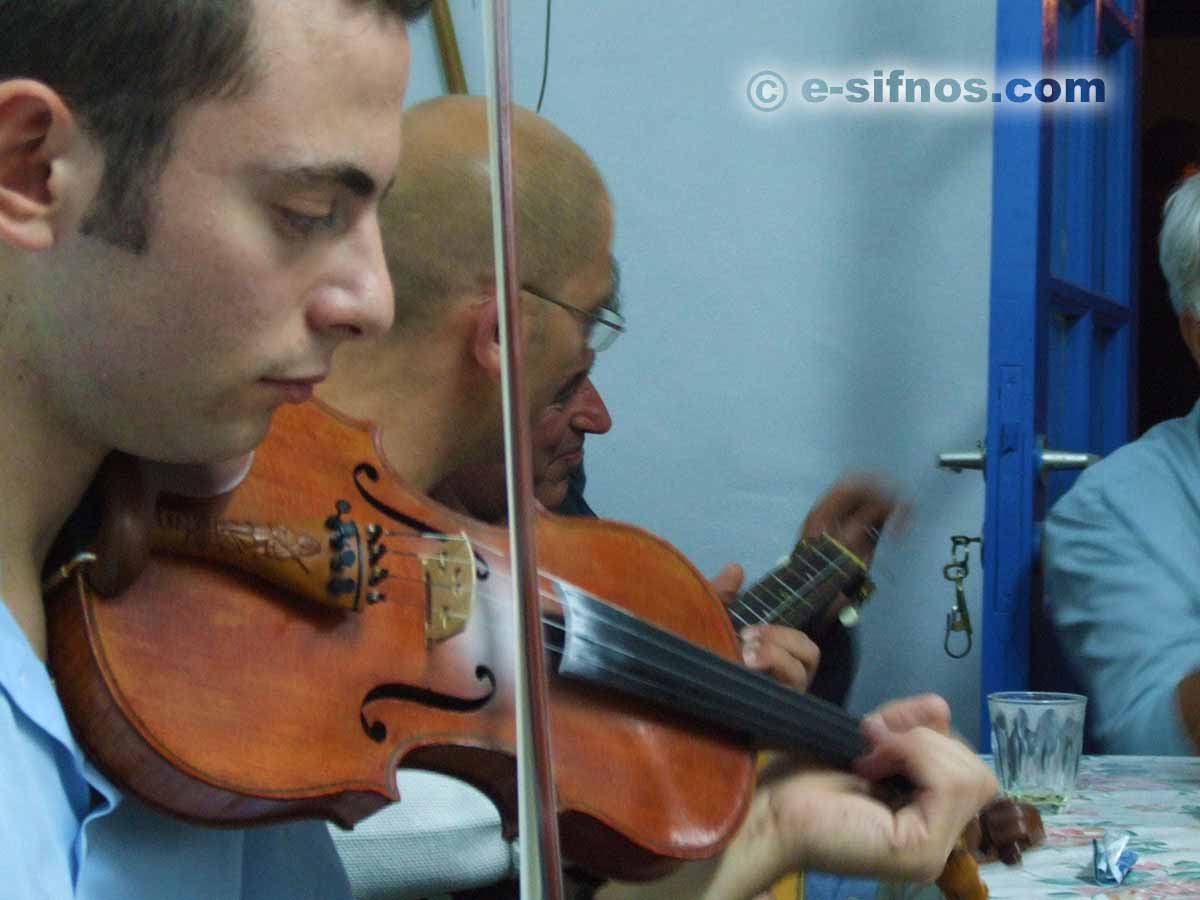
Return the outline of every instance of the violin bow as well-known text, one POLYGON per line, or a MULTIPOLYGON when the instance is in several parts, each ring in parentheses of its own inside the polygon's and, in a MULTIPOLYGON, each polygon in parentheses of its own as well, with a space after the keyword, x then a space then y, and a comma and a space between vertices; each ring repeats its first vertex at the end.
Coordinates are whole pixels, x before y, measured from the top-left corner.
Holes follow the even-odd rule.
POLYGON ((494 251, 501 359, 510 549, 518 646, 515 657, 520 897, 524 900, 561 900, 563 891, 561 858, 549 739, 549 707, 532 511, 532 451, 523 359, 515 221, 511 134, 511 44, 508 0, 487 0, 483 7, 485 37, 494 251))
POLYGON ((467 94, 468 90, 452 16, 448 0, 433 0, 432 14, 442 67, 448 94, 467 94))

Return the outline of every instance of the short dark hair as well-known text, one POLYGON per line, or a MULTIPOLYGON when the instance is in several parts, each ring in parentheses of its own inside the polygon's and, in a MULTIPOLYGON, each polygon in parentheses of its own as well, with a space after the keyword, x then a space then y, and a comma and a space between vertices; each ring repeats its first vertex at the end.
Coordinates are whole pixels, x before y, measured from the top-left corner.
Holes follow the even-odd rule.
MULTIPOLYGON (((105 170, 95 203, 84 218, 83 231, 136 253, 148 247, 152 192, 170 153, 175 114, 186 105, 209 97, 235 96, 253 81, 251 35, 253 0, 0 0, 0 79, 27 77, 44 83, 62 95, 105 153, 105 170)), ((353 0, 411 21, 423 14, 431 0, 353 0)))

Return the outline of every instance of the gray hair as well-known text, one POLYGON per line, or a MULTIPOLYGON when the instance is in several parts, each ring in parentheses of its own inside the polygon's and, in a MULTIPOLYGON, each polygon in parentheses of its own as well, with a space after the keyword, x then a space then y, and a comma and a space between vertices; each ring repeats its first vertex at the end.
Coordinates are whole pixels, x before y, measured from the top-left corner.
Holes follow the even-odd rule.
POLYGON ((1177 314, 1182 315, 1187 309, 1200 316, 1200 175, 1194 175, 1181 182, 1168 198, 1164 207, 1164 220, 1159 242, 1159 260, 1169 286, 1172 303, 1177 314))

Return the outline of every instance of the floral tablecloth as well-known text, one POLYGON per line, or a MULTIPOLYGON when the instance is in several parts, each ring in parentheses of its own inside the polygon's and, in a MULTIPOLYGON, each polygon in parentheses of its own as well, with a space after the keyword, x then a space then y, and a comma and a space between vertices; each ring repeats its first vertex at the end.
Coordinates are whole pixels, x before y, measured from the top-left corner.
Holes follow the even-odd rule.
POLYGON ((1044 815, 1047 838, 1045 845, 1026 853, 1021 866, 1009 867, 997 862, 980 867, 992 900, 1026 900, 1030 898, 1094 898, 1098 900, 1149 900, 1161 898, 1200 900, 1200 758, 1175 757, 1092 756, 1083 758, 1075 795, 1059 813, 1044 815), (1106 828, 1134 832, 1128 847, 1138 852, 1138 861, 1120 886, 1100 886, 1092 876, 1092 838, 1100 836, 1106 828))

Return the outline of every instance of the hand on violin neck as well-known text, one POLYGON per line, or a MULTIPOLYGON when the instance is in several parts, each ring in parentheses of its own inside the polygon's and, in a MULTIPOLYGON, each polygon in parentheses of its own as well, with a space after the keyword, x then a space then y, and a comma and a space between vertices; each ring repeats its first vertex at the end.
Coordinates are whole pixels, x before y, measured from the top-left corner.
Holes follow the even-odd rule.
POLYGON ((951 713, 948 703, 940 695, 928 693, 887 702, 862 719, 862 733, 873 745, 877 745, 891 735, 903 733, 918 727, 925 727, 946 735, 950 734, 951 713))
POLYGON ((939 875, 963 828, 996 793, 997 783, 989 768, 964 744, 931 728, 917 726, 905 732, 892 732, 856 767, 861 775, 874 780, 898 774, 914 785, 914 791, 904 804, 894 809, 870 794, 870 784, 861 777, 823 770, 802 771, 769 785, 771 824, 791 864, 844 873, 931 883, 939 875))

